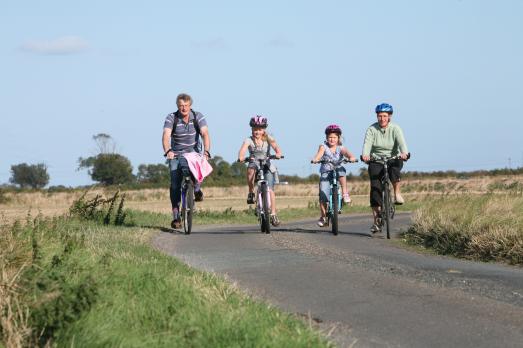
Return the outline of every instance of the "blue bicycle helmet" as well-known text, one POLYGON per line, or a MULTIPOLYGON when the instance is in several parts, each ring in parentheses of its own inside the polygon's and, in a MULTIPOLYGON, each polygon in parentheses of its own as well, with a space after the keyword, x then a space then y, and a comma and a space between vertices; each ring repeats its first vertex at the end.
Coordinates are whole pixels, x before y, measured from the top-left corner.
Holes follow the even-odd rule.
POLYGON ((375 111, 377 113, 385 112, 391 114, 393 114, 393 109, 392 105, 386 103, 382 103, 382 104, 377 105, 375 111))

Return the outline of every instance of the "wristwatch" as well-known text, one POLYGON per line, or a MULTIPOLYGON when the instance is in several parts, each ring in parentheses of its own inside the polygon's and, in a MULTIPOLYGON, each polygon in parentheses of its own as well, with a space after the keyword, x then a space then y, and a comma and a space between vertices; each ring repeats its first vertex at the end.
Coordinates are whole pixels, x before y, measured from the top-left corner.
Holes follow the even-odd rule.
POLYGON ((175 152, 171 149, 173 148, 168 149, 164 154, 164 157, 167 157, 168 153, 171 152, 175 152))

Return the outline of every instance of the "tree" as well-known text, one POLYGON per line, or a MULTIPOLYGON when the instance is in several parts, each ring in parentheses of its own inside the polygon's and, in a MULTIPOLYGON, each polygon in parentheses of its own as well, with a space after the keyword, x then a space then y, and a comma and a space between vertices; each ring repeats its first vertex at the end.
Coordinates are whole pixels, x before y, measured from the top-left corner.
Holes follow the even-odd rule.
POLYGON ((40 163, 35 165, 29 165, 25 163, 20 164, 11 166, 11 177, 9 180, 11 183, 19 185, 21 188, 30 187, 34 189, 41 188, 45 187, 48 183, 50 178, 47 172, 47 167, 44 163, 40 163))
POLYGON ((103 154, 114 153, 116 152, 116 145, 110 135, 104 133, 100 133, 92 137, 95 142, 99 153, 103 154))
POLYGON ((79 165, 78 169, 88 169, 88 173, 92 179, 106 185, 123 184, 134 182, 135 178, 132 173, 132 167, 129 159, 122 155, 115 153, 115 145, 110 135, 102 133, 93 136, 93 140, 96 142, 99 153, 98 155, 85 158, 80 157, 78 161, 79 165))
POLYGON ((141 183, 161 183, 168 184, 170 180, 170 171, 168 166, 164 164, 150 164, 148 165, 142 164, 138 166, 137 180, 141 183))
POLYGON ((119 154, 100 154, 94 158, 92 168, 89 172, 92 179, 106 185, 122 184, 134 182, 134 177, 132 173, 132 167, 130 162, 126 157, 119 154))

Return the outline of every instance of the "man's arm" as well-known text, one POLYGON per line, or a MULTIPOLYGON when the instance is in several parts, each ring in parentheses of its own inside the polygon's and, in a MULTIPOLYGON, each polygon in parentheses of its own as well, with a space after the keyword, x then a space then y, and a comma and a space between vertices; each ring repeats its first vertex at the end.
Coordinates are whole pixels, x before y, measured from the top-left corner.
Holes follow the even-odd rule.
POLYGON ((204 149, 204 153, 209 159, 210 155, 210 146, 211 144, 210 137, 207 126, 205 126, 200 129, 200 133, 202 137, 203 141, 204 149))
MULTIPOLYGON (((162 137, 162 144, 164 152, 164 154, 171 149, 171 139, 172 129, 170 128, 164 128, 163 134, 162 137)), ((173 159, 174 157, 174 152, 170 151, 166 156, 167 159, 173 159)))

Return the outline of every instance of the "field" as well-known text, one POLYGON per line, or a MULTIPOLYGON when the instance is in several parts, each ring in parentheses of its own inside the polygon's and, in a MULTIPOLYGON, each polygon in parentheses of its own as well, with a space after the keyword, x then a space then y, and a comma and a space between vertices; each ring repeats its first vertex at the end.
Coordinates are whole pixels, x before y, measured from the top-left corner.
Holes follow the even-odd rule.
MULTIPOLYGON (((504 192, 523 191, 523 176, 497 176, 465 179, 404 179, 402 190, 406 199, 411 202, 420 202, 435 196, 447 195, 472 194, 479 194, 491 192, 497 193, 504 192)), ((72 202, 84 192, 83 191, 48 193, 44 191, 38 192, 9 192, 4 195, 7 202, 0 205, 2 219, 10 221, 20 218, 24 218, 29 210, 34 215, 40 213, 44 216, 57 216, 66 213, 72 202)), ((226 210, 241 211, 248 208, 245 202, 247 193, 247 187, 231 187, 225 188, 204 186, 205 200, 198 204, 199 209, 206 211, 221 212, 226 210)), ((164 189, 149 189, 125 191, 127 208, 144 211, 168 214, 170 210, 168 187, 164 189)), ((297 185, 281 185, 276 187, 277 198, 277 205, 279 209, 297 208, 305 208, 316 205, 318 188, 316 184, 299 184, 297 185)), ((355 206, 363 207, 368 206, 368 181, 357 181, 349 182, 350 190, 355 206)), ((88 192, 88 196, 93 197, 97 194, 111 195, 116 189, 95 188, 88 192)))

